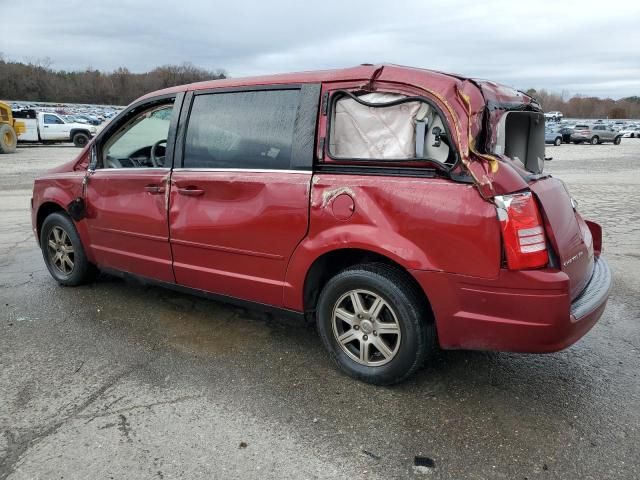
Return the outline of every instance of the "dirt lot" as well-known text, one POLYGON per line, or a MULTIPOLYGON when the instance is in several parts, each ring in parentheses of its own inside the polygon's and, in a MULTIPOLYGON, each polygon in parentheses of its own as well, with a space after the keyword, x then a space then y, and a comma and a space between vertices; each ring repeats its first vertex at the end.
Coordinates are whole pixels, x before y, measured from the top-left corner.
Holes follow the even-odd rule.
POLYGON ((29 213, 30 187, 36 174, 73 157, 79 150, 65 146, 20 148, 18 154, 1 156, 0 199, 2 206, 0 237, 0 478, 394 478, 421 477, 449 479, 640 479, 640 328, 640 139, 624 139, 620 146, 566 145, 548 148, 548 170, 567 182, 583 214, 600 222, 605 230, 604 249, 615 276, 614 291, 602 320, 582 341, 564 352, 542 356, 475 352, 443 352, 412 380, 392 388, 371 387, 342 376, 330 364, 315 333, 302 325, 167 291, 130 284, 104 275, 93 285, 76 289, 59 287, 48 275, 31 233, 29 213), (435 468, 413 469, 416 454, 432 458, 435 468))

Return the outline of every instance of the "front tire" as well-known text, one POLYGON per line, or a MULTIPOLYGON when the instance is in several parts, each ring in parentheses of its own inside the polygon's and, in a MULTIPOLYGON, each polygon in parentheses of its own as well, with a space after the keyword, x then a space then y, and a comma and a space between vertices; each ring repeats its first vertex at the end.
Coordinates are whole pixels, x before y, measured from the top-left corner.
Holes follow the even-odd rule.
POLYGON ((346 269, 328 281, 320 295, 317 306, 317 327, 325 348, 341 370, 352 377, 365 382, 380 385, 388 385, 402 381, 415 372, 423 363, 428 353, 435 348, 436 333, 428 305, 418 289, 402 271, 383 264, 365 264, 346 269))
POLYGON ((593 136, 591 139, 590 144, 593 145, 597 145, 599 142, 599 137, 597 136, 593 136))
POLYGON ((561 137, 557 137, 554 142, 555 147, 556 146, 560 146, 562 143, 562 139, 561 137))
POLYGON ((46 217, 41 227, 40 244, 46 266, 54 279, 59 283, 66 286, 76 286, 90 282, 95 277, 96 269, 88 260, 73 221, 65 213, 55 212, 46 217))
POLYGON ((74 134, 72 140, 75 146, 79 148, 84 148, 87 144, 88 143, 90 138, 87 134, 82 132, 79 132, 74 134))
POLYGON ((614 145, 619 145, 621 142, 621 137, 617 136, 619 137, 615 137, 614 142, 613 140, 614 145))

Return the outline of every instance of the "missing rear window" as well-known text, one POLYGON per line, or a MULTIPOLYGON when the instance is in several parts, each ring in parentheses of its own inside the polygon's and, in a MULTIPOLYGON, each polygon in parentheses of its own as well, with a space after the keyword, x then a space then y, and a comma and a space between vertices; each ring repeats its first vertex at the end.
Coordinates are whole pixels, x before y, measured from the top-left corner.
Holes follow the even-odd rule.
POLYGON ((497 126, 497 140, 494 153, 503 154, 522 164, 525 169, 533 173, 541 173, 544 167, 545 145, 545 126, 543 113, 539 112, 519 111, 511 111, 504 114, 497 126))
POLYGON ((347 92, 339 92, 334 95, 329 136, 329 153, 332 158, 350 160, 408 161, 425 160, 451 165, 455 163, 456 156, 449 144, 447 130, 438 111, 431 105, 420 98, 391 93, 368 93, 357 96, 347 92))

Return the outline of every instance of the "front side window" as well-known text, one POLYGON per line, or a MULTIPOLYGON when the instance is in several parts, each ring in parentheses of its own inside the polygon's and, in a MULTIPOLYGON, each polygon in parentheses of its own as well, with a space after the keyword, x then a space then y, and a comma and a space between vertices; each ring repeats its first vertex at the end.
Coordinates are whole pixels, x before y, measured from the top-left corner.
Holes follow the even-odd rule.
POLYGON ((344 94, 333 101, 330 132, 329 151, 332 158, 350 160, 430 160, 442 163, 455 163, 455 156, 449 145, 443 120, 436 109, 425 101, 407 99, 401 94, 376 92, 357 96, 344 94))
POLYGON ((292 147, 295 122, 300 98, 300 90, 265 90, 256 91, 202 94, 194 97, 186 134, 183 164, 184 168, 202 168, 287 169, 291 168, 292 147))
POLYGON ((116 131, 114 135, 105 142, 102 152, 102 168, 158 168, 167 167, 165 155, 167 140, 173 108, 173 100, 169 103, 155 106, 135 115, 127 121, 116 131))
POLYGON ((64 124, 64 122, 60 118, 55 115, 48 114, 44 114, 44 123, 47 124, 64 124))

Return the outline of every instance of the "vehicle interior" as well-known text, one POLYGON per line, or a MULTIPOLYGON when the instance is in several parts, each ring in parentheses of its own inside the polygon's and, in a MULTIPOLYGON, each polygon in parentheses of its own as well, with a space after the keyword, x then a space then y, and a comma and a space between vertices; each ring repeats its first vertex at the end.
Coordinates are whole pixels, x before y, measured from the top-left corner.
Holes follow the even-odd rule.
POLYGON ((161 168, 166 166, 165 161, 167 140, 173 106, 173 102, 151 108, 137 114, 125 121, 118 129, 105 143, 102 149, 102 168, 161 168))
POLYGON ((358 96, 345 91, 343 95, 335 94, 337 98, 333 103, 329 142, 329 151, 333 159, 366 160, 427 160, 451 166, 456 162, 455 151, 450 148, 445 126, 437 110, 427 102, 408 98, 403 95, 392 93, 365 93, 358 96))
POLYGON ((504 114, 497 126, 497 141, 493 153, 503 154, 522 165, 528 171, 537 174, 543 172, 545 153, 545 127, 544 116, 541 112, 519 111, 509 111, 504 114))

